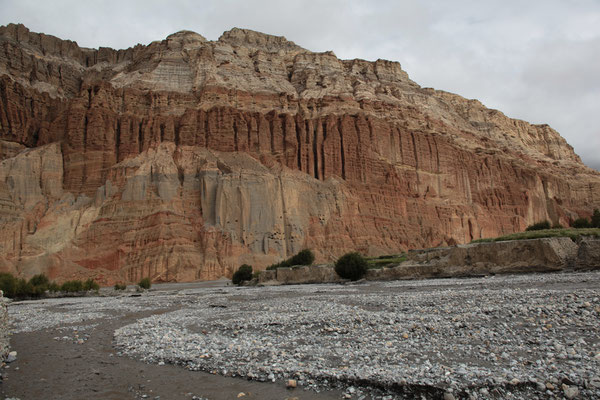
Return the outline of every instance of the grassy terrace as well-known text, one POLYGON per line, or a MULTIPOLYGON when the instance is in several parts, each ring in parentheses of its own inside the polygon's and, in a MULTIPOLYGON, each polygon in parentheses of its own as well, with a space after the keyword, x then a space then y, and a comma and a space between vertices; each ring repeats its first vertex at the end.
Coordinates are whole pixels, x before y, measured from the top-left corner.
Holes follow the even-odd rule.
POLYGON ((568 237, 574 240, 581 238, 583 236, 587 236, 600 237, 600 228, 585 228, 583 229, 567 228, 561 229, 549 229, 533 231, 528 231, 510 234, 494 238, 487 238, 474 240, 470 243, 480 243, 501 241, 535 239, 541 238, 562 237, 568 237))
POLYGON ((407 259, 407 255, 404 253, 400 254, 392 255, 384 255, 379 257, 371 258, 367 258, 368 268, 371 269, 375 269, 382 268, 387 266, 401 263, 407 259))

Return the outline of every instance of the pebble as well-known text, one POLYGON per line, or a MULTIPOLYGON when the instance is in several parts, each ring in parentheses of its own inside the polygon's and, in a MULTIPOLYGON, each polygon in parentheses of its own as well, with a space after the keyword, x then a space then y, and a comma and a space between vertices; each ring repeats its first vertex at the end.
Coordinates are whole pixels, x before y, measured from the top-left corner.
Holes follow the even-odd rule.
POLYGON ((17 352, 15 351, 10 351, 6 359, 6 362, 9 363, 13 362, 17 360, 17 352))
POLYGON ((296 388, 297 386, 297 381, 293 379, 289 379, 286 384, 286 387, 291 389, 292 388, 296 388))
POLYGON ((579 391, 577 387, 570 386, 562 384, 564 394, 567 399, 572 399, 576 397, 579 393, 579 391))

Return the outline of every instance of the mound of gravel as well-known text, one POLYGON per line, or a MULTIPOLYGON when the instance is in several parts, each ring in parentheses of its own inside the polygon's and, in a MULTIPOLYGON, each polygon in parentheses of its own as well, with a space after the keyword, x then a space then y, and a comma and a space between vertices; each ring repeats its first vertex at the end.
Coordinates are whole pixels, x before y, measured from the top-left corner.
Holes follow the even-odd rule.
POLYGON ((330 385, 343 385, 351 398, 377 387, 386 393, 388 398, 410 396, 419 393, 434 396, 488 398, 513 398, 554 396, 600 398, 600 273, 513 276, 463 280, 455 279, 412 282, 370 283, 362 285, 312 285, 288 287, 229 289, 208 293, 189 293, 198 300, 178 310, 143 319, 115 331, 115 343, 121 353, 153 363, 173 363, 186 368, 265 381, 293 378, 301 385, 318 389, 330 385))

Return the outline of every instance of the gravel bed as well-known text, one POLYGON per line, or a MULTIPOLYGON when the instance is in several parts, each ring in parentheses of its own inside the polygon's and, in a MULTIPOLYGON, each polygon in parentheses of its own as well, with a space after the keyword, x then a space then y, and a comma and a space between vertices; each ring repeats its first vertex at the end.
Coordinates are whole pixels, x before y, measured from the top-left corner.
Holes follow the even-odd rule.
POLYGON ((418 393, 434 396, 485 398, 509 398, 563 396, 568 397, 600 398, 600 289, 598 272, 572 274, 528 275, 473 279, 457 279, 379 283, 346 286, 338 285, 313 285, 266 288, 231 288, 206 296, 191 307, 143 319, 115 331, 115 342, 121 353, 152 363, 174 363, 189 369, 260 380, 296 379, 299 385, 317 389, 330 385, 344 385, 349 397, 366 397, 376 387, 389 398, 400 398, 418 393), (568 289, 587 282, 590 288, 568 289), (422 290, 406 291, 408 287, 422 290))
POLYGON ((143 295, 123 295, 112 297, 74 297, 46 299, 15 302, 10 305, 9 312, 13 333, 32 332, 39 330, 53 328, 101 319, 110 319, 125 313, 153 310, 159 308, 165 308, 181 302, 181 296, 167 293, 154 293, 150 292, 143 295))
POLYGON ((115 353, 158 365, 173 364, 189 369, 282 384, 291 379, 300 387, 319 391, 333 387, 343 389, 347 398, 365 399, 426 398, 600 398, 600 272, 590 272, 415 281, 371 282, 342 285, 309 285, 266 287, 211 287, 153 290, 140 295, 132 292, 113 297, 64 298, 11 303, 9 311, 17 333, 55 328, 54 341, 84 345, 102 321, 143 311, 155 313, 114 331, 115 353))

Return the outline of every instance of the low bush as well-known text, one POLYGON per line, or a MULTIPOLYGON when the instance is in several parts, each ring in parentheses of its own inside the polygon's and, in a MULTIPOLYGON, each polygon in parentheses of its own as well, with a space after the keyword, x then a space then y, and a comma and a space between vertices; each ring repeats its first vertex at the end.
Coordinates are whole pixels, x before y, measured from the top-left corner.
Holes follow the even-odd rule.
POLYGON ((35 275, 28 281, 22 278, 17 278, 8 273, 0 273, 0 288, 6 297, 15 298, 35 298, 43 296, 51 284, 46 276, 42 274, 35 275))
POLYGON ((589 220, 585 218, 578 218, 573 222, 572 227, 578 229, 591 228, 589 220))
POLYGON ((92 279, 89 279, 84 282, 80 280, 65 281, 61 286, 54 282, 50 282, 47 276, 40 274, 34 276, 28 281, 22 278, 17 278, 7 273, 0 273, 0 288, 6 297, 21 299, 45 297, 47 292, 55 293, 59 292, 70 293, 75 293, 93 290, 98 292, 100 285, 92 279))
POLYGON ((13 298, 15 295, 17 289, 18 281, 15 277, 10 274, 6 273, 0 273, 0 288, 3 292, 5 297, 13 298))
POLYGON ((600 210, 596 209, 594 209, 593 214, 591 220, 591 227, 596 228, 600 228, 600 210))
POLYGON ((82 292, 83 290, 83 282, 79 280, 70 280, 72 281, 67 281, 62 284, 60 288, 60 291, 67 293, 71 293, 82 292))
POLYGON ((232 279, 232 283, 238 285, 245 281, 250 281, 252 278, 252 266, 245 264, 243 264, 233 275, 232 279))
POLYGON ((122 283, 116 283, 114 286, 114 290, 119 291, 127 290, 125 289, 127 288, 126 284, 122 283))
POLYGON ((361 279, 365 274, 368 268, 368 264, 366 259, 362 255, 357 252, 352 252, 344 255, 337 260, 335 264, 335 271, 340 277, 354 281, 361 279))
POLYGON ((51 282, 48 286, 48 291, 52 293, 55 293, 60 291, 60 287, 57 283, 53 282, 51 282))
POLYGON ((274 270, 280 268, 287 268, 298 265, 311 265, 314 261, 315 257, 313 252, 309 249, 304 249, 295 255, 287 259, 275 264, 270 265, 265 269, 270 270, 274 270))
POLYGON ((100 288, 99 284, 92 279, 90 278, 83 283, 83 290, 86 291, 92 291, 90 290, 98 291, 100 288))
POLYGON ((150 289, 151 285, 151 281, 150 278, 146 277, 147 278, 143 278, 139 281, 138 286, 142 289, 150 289))
POLYGON ((526 228, 526 231, 535 231, 549 229, 551 228, 551 225, 549 221, 547 220, 539 222, 538 222, 531 225, 526 228))
POLYGON ((50 283, 49 279, 43 274, 39 274, 32 277, 29 282, 34 286, 42 287, 47 288, 50 283))

